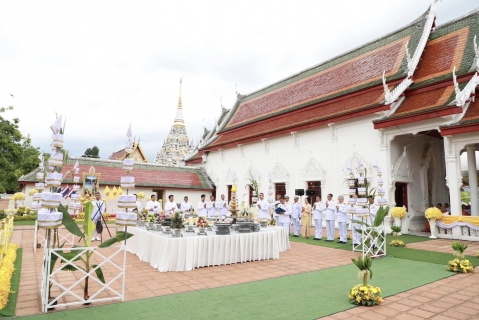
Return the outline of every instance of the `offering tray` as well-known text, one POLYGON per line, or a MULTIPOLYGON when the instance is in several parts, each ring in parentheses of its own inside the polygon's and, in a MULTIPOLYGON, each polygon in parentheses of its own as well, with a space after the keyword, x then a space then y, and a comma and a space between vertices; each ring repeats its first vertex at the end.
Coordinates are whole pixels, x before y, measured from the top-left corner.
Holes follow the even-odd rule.
POLYGON ((258 223, 253 223, 252 228, 252 232, 259 232, 261 227, 262 226, 258 223))
POLYGON ((231 224, 229 223, 217 222, 216 225, 216 235, 229 235, 230 233, 230 228, 231 224))
POLYGON ((185 232, 189 233, 193 233, 195 232, 194 227, 196 226, 192 225, 186 225, 185 228, 185 232))
POLYGON ((241 233, 248 233, 252 232, 253 224, 253 222, 237 222, 238 226, 239 224, 239 230, 237 230, 241 233))

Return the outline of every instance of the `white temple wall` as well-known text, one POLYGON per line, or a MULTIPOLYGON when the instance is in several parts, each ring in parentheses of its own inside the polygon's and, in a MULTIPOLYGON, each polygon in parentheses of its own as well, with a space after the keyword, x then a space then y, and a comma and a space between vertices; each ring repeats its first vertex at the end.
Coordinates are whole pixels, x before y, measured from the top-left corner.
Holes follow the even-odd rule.
MULTIPOLYGON (((204 165, 206 171, 217 187, 217 195, 227 192, 227 185, 232 184, 233 172, 236 173, 239 202, 248 200, 246 188, 248 172, 254 172, 258 177, 260 192, 267 194, 269 181, 269 172, 271 172, 273 184, 281 182, 286 183, 286 192, 290 197, 294 196, 295 189, 307 189, 306 181, 321 181, 323 198, 329 193, 333 193, 335 198, 341 194, 347 194, 348 187, 344 182, 347 176, 346 166, 351 161, 355 168, 360 160, 364 161, 368 171, 368 175, 372 180, 372 187, 376 182, 376 176, 372 168, 374 161, 379 158, 379 142, 380 138, 378 131, 374 129, 371 121, 375 116, 368 116, 353 120, 345 121, 333 126, 324 125, 314 128, 299 131, 293 134, 289 133, 269 138, 265 141, 258 140, 250 143, 246 143, 239 147, 229 147, 219 151, 210 152, 204 165)), ((384 171, 387 164, 382 164, 384 171)))

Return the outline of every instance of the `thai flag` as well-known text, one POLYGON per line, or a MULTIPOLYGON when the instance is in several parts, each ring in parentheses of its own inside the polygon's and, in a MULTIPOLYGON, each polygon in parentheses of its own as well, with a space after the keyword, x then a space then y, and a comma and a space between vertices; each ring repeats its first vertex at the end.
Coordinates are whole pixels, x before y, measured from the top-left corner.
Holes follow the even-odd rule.
POLYGON ((70 191, 65 195, 64 196, 65 199, 69 198, 69 196, 70 198, 72 194, 76 193, 77 192, 72 190, 74 189, 70 189, 70 191))
POLYGON ((58 188, 57 193, 61 193, 65 199, 67 199, 71 193, 72 192, 72 188, 71 190, 68 184, 62 188, 60 187, 58 188))

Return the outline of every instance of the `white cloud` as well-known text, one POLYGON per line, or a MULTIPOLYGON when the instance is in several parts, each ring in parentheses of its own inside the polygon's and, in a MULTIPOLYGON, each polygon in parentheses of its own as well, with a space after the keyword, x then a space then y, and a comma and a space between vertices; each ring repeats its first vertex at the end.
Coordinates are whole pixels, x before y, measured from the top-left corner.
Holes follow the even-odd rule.
MULTIPOLYGON (((50 134, 48 126, 54 119, 54 110, 67 117, 66 146, 73 155, 81 155, 86 148, 97 144, 103 157, 107 157, 114 147, 122 148, 128 123, 132 123, 134 135, 141 137, 143 148, 151 161, 173 123, 178 98, 179 80, 183 76, 183 97, 184 117, 190 137, 197 139, 204 125, 211 127, 220 110, 220 97, 225 107, 230 108, 236 100, 234 88, 243 94, 253 91, 401 27, 419 17, 430 6, 431 0, 385 0, 287 1, 60 1, 3 1, 0 5, 0 106, 14 105, 16 110, 8 115, 19 117, 22 131, 31 135, 34 143, 47 152, 50 134)), ((476 0, 445 0, 437 5, 439 24, 462 15, 478 6, 476 0)))

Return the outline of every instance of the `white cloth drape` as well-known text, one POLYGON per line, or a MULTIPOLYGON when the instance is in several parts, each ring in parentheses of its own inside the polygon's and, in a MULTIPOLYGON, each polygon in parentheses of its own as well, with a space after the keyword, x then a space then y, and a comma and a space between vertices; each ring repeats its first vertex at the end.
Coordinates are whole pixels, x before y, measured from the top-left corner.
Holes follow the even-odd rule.
POLYGON ((127 240, 127 250, 137 255, 141 261, 149 262, 155 268, 161 272, 176 271, 189 271, 199 267, 230 264, 240 262, 273 259, 279 259, 279 252, 291 249, 286 229, 282 227, 270 227, 259 232, 225 235, 189 236, 178 238, 169 237, 140 228, 132 227, 127 231, 135 235, 127 240))
POLYGON ((451 224, 445 224, 440 221, 441 220, 436 220, 436 224, 439 228, 446 229, 451 229, 455 227, 461 227, 466 226, 471 229, 477 231, 475 230, 479 230, 479 226, 476 226, 466 222, 461 222, 457 221, 451 224))

